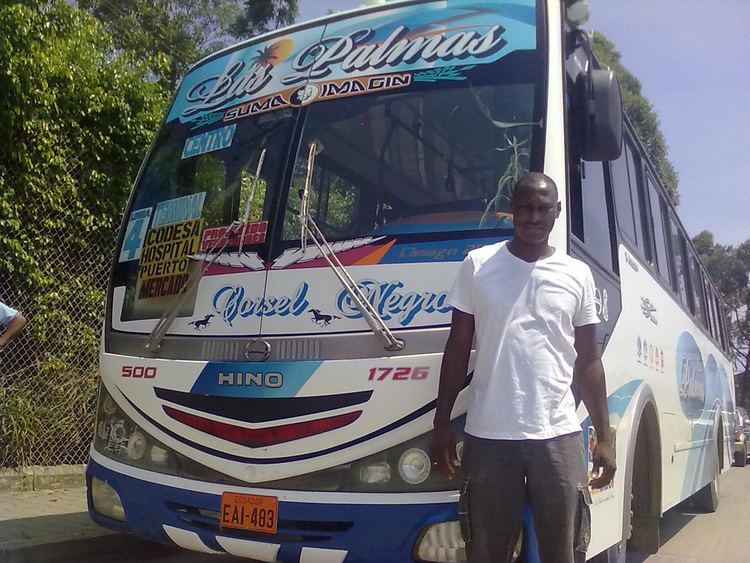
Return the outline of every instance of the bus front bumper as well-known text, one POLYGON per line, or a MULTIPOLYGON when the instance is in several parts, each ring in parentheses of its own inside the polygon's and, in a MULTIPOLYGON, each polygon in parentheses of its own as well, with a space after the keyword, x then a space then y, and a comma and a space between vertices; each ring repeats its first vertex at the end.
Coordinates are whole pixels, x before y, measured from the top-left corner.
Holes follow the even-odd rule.
POLYGON ((201 482, 193 481, 194 487, 190 489, 131 476, 91 459, 86 470, 89 515, 100 525, 149 540, 178 546, 198 552, 228 554, 264 561, 316 562, 371 561, 401 563, 414 560, 414 546, 426 528, 435 523, 457 520, 456 503, 396 504, 347 504, 331 502, 290 502, 279 500, 279 522, 277 534, 267 534, 220 528, 218 518, 222 494, 201 492, 201 482), (92 482, 116 493, 123 510, 106 516, 95 510, 92 498, 92 482))

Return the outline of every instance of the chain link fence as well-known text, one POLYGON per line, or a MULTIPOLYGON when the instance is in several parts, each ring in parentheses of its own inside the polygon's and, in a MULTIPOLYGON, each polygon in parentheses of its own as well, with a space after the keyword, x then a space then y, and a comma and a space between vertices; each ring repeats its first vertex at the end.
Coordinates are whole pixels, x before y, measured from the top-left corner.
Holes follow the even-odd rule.
POLYGON ((45 270, 51 273, 51 280, 37 288, 18 283, 12 275, 0 273, 0 300, 23 313, 29 324, 19 336, 0 352, 0 467, 39 465, 78 464, 86 462, 94 424, 98 378, 98 359, 105 295, 115 237, 113 232, 108 243, 98 234, 83 239, 78 235, 75 244, 60 243, 45 255, 45 270))

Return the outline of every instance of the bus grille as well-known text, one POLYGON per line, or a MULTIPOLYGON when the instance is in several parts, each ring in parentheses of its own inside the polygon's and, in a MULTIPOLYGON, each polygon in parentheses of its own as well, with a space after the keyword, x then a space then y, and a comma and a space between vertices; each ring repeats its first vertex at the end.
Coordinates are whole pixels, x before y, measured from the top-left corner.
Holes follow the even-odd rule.
MULTIPOLYGON (((270 360, 321 360, 321 343, 319 339, 305 338, 295 338, 293 339, 286 339, 270 340, 271 350, 270 360)), ((247 341, 240 340, 206 339, 202 341, 202 359, 207 361, 216 360, 232 361, 237 360, 245 360, 244 347, 247 341)))
POLYGON ((184 504, 168 502, 167 506, 181 521, 195 528, 199 528, 207 532, 240 539, 250 539, 260 541, 268 541, 272 537, 273 541, 290 542, 316 542, 327 541, 333 538, 335 534, 347 531, 353 526, 353 522, 288 520, 280 519, 278 523, 278 531, 274 534, 259 533, 237 529, 220 529, 218 512, 184 504))

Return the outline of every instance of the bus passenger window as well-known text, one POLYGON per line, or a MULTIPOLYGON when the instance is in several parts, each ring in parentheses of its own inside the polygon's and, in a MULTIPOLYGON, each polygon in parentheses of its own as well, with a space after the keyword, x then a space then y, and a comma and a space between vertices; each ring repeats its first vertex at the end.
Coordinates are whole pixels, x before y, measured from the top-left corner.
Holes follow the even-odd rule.
POLYGON ((648 262, 652 262, 652 256, 648 223, 647 203, 644 199, 642 162, 637 145, 631 138, 626 137, 624 145, 627 161, 630 184, 630 194, 632 205, 632 213, 634 222, 635 236, 633 240, 636 244, 640 256, 648 262))
POLYGON ((704 304, 702 279, 700 267, 692 249, 687 249, 690 269, 690 285, 692 293, 693 308, 693 312, 697 320, 705 327, 706 323, 704 304))
POLYGON ((690 303, 688 299, 686 280, 687 273, 683 250, 684 244, 684 240, 682 236, 675 217, 670 213, 669 223, 670 235, 670 244, 671 256, 673 260, 673 270, 675 275, 673 286, 673 290, 684 305, 689 307, 690 303))
POLYGON ((637 241, 633 205, 630 175, 628 168, 628 154, 629 150, 627 144, 623 144, 623 149, 621 157, 611 163, 612 183, 612 189, 614 196, 617 221, 621 233, 629 240, 637 245, 637 241))
POLYGON ((647 175, 648 183, 648 192, 650 200, 650 208, 653 227, 653 233, 655 244, 655 263, 657 267, 659 275, 666 284, 670 285, 672 273, 668 265, 667 246, 667 241, 668 233, 664 225, 665 215, 665 203, 658 192, 656 183, 650 173, 647 175))
POLYGON ((583 212, 583 231, 581 239, 584 243, 587 250, 598 262, 602 266, 609 271, 613 270, 611 237, 606 192, 607 188, 604 175, 604 164, 596 162, 581 163, 585 174, 582 180, 581 192, 583 212))
POLYGON ((714 295, 715 305, 717 310, 718 316, 718 323, 720 339, 722 349, 729 353, 730 350, 727 342, 726 331, 726 317, 722 302, 720 300, 717 295, 714 295))
POLYGON ((710 321, 709 326, 710 332, 712 336, 717 342, 720 341, 718 326, 718 316, 715 307, 715 300, 714 291, 709 280, 704 275, 704 289, 707 302, 709 318, 710 321))

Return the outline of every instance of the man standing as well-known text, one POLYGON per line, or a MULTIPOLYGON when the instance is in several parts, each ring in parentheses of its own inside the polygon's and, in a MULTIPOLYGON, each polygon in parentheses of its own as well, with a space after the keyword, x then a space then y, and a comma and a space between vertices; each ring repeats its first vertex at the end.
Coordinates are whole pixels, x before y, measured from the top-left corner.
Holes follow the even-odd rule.
POLYGON ((12 340, 20 333, 27 323, 25 317, 18 311, 0 302, 0 329, 5 329, 0 336, 0 351, 12 340))
POLYGON ((473 339, 476 334, 476 363, 471 384, 472 397, 466 417, 466 442, 461 464, 464 472, 461 494, 462 529, 470 562, 484 563, 509 561, 522 524, 522 511, 525 497, 531 506, 542 562, 571 563, 584 560, 589 536, 588 522, 589 486, 597 489, 612 481, 616 468, 606 401, 604 373, 595 336, 596 314, 593 277, 587 265, 548 245, 549 235, 561 210, 555 182, 543 173, 528 173, 517 181, 511 203, 515 232, 513 239, 471 251, 461 266, 451 294, 452 322, 442 364, 432 447, 434 464, 450 479, 458 463, 454 438, 449 423, 455 400, 465 381, 473 339), (576 413, 576 402, 571 386, 574 380, 597 432, 598 442, 593 453, 594 470, 602 473, 589 483, 583 459, 581 428, 576 413))

